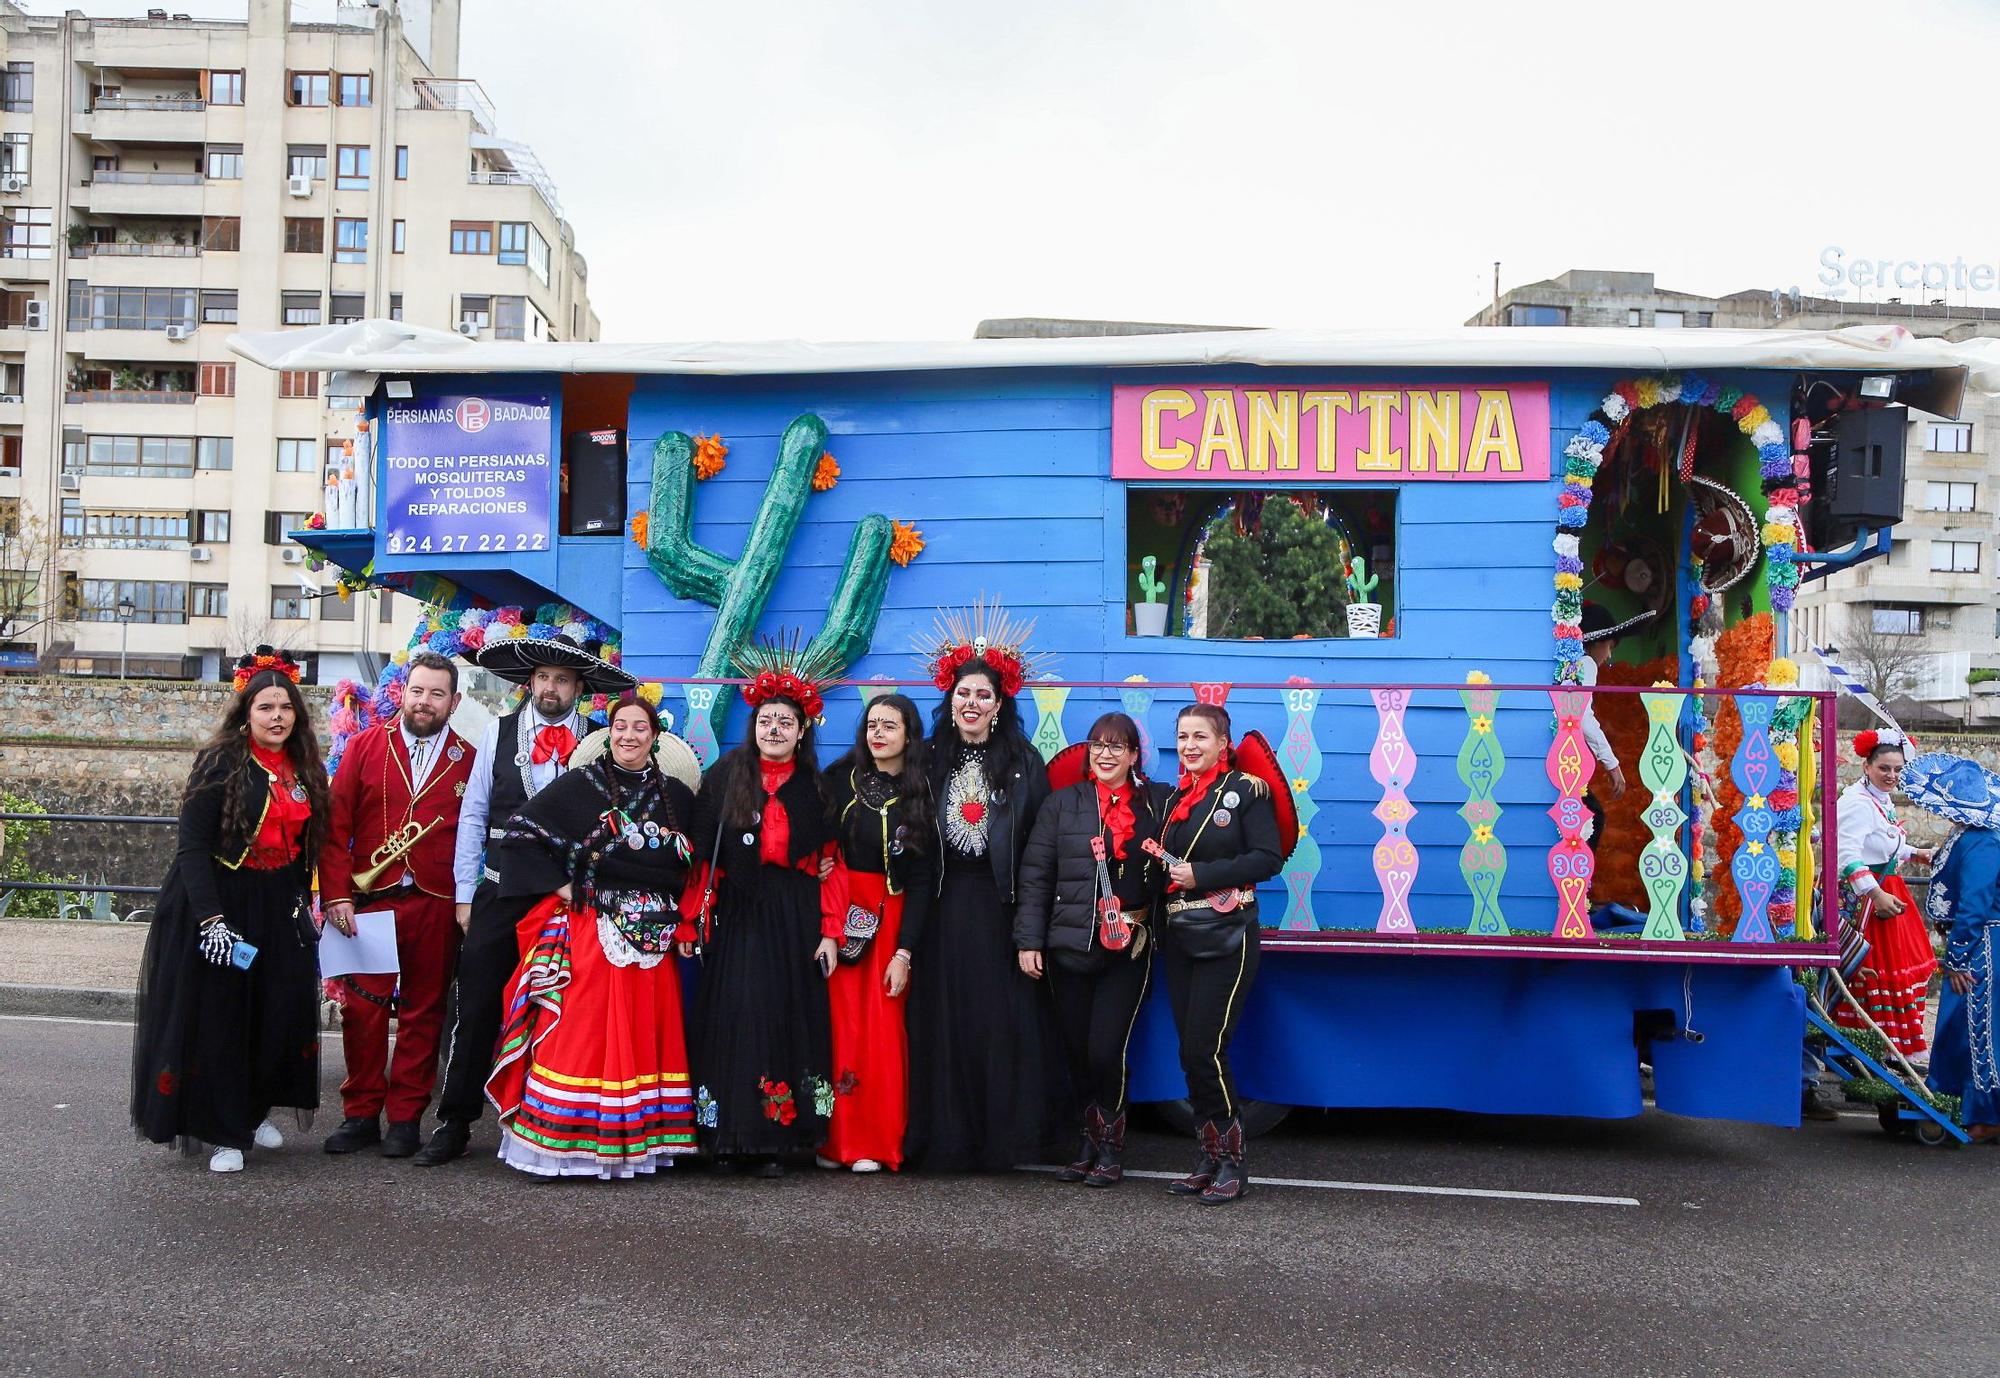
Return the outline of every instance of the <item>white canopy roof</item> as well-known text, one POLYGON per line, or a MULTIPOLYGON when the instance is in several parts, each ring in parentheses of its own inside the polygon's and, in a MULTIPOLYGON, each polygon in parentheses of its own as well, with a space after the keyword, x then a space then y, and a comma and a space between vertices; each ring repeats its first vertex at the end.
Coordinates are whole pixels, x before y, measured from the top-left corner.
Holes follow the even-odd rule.
POLYGON ((229 346, 245 358, 274 370, 398 373, 453 372, 547 372, 709 375, 797 374, 960 369, 1263 365, 1325 367, 1708 369, 1851 370, 1869 372, 1969 370, 1969 385, 1987 394, 2000 391, 2000 341, 1980 340, 1959 344, 1914 336, 1898 325, 1855 326, 1833 331, 1606 328, 1456 328, 1433 330, 1246 330, 1107 337, 896 342, 717 341, 655 344, 577 343, 489 343, 398 322, 371 320, 347 325, 230 336, 229 346))

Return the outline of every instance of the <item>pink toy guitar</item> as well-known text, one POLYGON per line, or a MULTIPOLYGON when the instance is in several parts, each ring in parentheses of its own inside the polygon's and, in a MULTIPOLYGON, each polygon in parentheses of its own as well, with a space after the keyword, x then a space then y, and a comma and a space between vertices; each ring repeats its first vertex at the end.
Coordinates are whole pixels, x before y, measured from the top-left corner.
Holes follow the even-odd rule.
MULTIPOLYGON (((1238 891, 1232 889, 1213 892, 1204 900, 1216 913, 1229 913, 1239 906, 1240 900, 1238 891)), ((1183 863, 1184 859, 1167 852, 1156 839, 1147 838, 1141 844, 1142 850, 1158 859, 1169 868, 1183 863)))
POLYGON ((1132 941, 1132 929, 1115 896, 1109 872, 1105 839, 1100 835, 1092 838, 1092 849, 1096 867, 1097 889, 1096 907, 1098 939, 1107 951, 1124 950, 1132 941))

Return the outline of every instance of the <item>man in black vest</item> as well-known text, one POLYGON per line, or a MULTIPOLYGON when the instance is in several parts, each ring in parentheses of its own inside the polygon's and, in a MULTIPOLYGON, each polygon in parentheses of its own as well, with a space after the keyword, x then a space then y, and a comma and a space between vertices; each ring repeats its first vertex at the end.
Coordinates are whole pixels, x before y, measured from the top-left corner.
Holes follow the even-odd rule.
POLYGON ((491 639, 476 658, 478 664, 505 680, 528 686, 528 698, 519 709, 487 725, 460 810, 454 871, 457 921, 464 934, 455 983, 455 1017, 446 1043, 445 1068, 437 1100, 438 1128, 412 1162, 424 1167, 441 1165, 463 1155, 485 1102, 485 1088, 502 1023, 506 988, 518 962, 516 926, 536 901, 533 897, 502 898, 483 854, 488 843, 529 799, 561 774, 588 727, 576 705, 583 692, 620 694, 636 681, 572 638, 491 639))

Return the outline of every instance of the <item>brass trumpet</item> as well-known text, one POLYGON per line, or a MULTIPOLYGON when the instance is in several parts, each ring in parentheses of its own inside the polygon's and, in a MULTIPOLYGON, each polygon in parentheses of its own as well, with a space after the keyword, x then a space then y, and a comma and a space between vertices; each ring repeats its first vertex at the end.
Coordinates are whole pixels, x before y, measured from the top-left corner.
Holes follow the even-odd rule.
POLYGON ((421 824, 413 819, 391 834, 371 855, 368 867, 351 875, 356 891, 371 891, 384 870, 403 860, 432 827, 442 821, 442 817, 435 817, 421 824))

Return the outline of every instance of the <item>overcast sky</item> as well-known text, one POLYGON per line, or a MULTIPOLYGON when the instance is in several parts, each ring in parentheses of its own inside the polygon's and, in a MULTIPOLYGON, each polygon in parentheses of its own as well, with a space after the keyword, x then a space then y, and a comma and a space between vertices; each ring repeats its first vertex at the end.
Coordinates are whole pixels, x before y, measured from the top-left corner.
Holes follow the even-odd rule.
POLYGON ((554 178, 591 268, 591 293, 611 340, 965 338, 982 317, 1032 314, 1320 327, 1457 325, 1490 298, 1495 259, 1508 286, 1578 267, 1654 270, 1661 285, 1705 293, 1796 284, 1811 292, 1824 245, 1872 258, 2000 261, 2000 180, 1989 172, 2000 5, 1969 0, 1739 0, 1653 5, 1492 1, 1355 5, 1271 0, 883 0, 465 0, 463 66, 493 97, 504 136, 532 144, 554 178))

